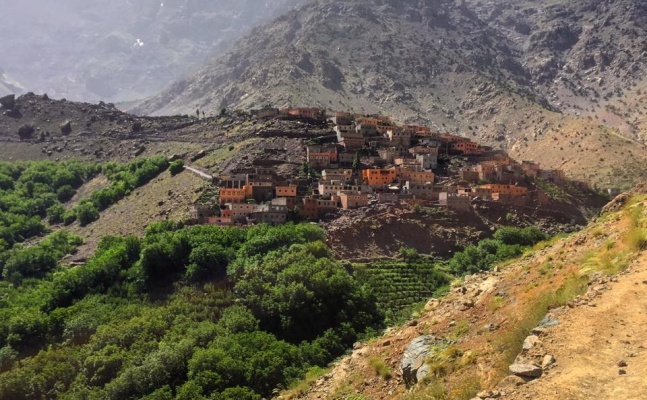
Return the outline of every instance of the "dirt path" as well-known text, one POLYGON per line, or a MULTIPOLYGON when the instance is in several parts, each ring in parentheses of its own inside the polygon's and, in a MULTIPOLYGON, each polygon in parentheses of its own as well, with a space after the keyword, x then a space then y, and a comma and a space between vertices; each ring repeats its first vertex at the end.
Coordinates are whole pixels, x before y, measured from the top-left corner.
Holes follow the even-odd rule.
POLYGON ((509 399, 647 399, 647 255, 631 266, 629 273, 619 276, 616 282, 607 283, 609 288, 589 304, 580 306, 560 315, 560 324, 547 332, 542 338, 543 348, 557 359, 556 367, 547 372, 542 378, 521 387, 504 398, 509 399), (627 365, 621 368, 619 363, 624 361, 627 365))
POLYGON ((207 173, 195 167, 191 166, 185 166, 185 169, 193 173, 202 178, 210 181, 213 180, 213 177, 207 173))

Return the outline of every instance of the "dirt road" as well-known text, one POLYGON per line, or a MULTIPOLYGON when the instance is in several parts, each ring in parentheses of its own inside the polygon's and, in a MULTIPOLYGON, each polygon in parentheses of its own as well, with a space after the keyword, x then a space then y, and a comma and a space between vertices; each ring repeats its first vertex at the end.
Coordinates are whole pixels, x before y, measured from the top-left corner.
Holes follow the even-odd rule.
POLYGON ((545 351, 557 359, 556 367, 547 372, 542 378, 523 386, 504 398, 509 399, 558 399, 563 400, 578 399, 647 399, 647 256, 643 256, 632 265, 629 272, 618 277, 616 282, 607 283, 609 288, 589 304, 576 307, 561 315, 559 325, 549 330, 541 340, 545 351))

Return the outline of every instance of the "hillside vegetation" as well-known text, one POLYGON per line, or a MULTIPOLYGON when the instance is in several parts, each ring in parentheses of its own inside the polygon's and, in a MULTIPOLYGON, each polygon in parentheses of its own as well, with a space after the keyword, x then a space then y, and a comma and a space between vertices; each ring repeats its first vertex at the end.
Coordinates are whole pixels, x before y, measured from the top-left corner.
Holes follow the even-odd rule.
POLYGON ((645 262, 644 252, 647 248, 647 216, 646 189, 644 185, 619 197, 607 206, 604 213, 581 232, 539 243, 515 259, 497 263, 484 274, 478 257, 471 260, 470 254, 477 254, 479 247, 489 247, 487 242, 464 252, 448 265, 470 265, 475 273, 453 283, 449 294, 443 299, 432 299, 411 314, 408 322, 390 330, 382 337, 356 345, 353 353, 333 365, 320 376, 312 376, 281 395, 285 399, 346 398, 351 395, 361 399, 473 399, 478 394, 481 399, 501 397, 552 399, 559 394, 568 393, 567 398, 588 398, 601 393, 613 397, 621 393, 621 398, 640 398, 644 392, 640 374, 645 368, 636 356, 642 353, 641 324, 644 312, 641 294, 644 290, 645 262), (416 383, 406 380, 401 365, 407 346, 419 337, 433 337, 436 344, 423 353, 419 367, 426 366, 427 375, 416 383), (516 376, 508 370, 513 362, 536 365, 544 375, 532 384, 525 384, 533 378, 516 376), (591 324, 591 315, 603 315, 604 320, 591 324), (627 336, 618 333, 619 323, 627 336), (549 355, 554 358, 546 364, 545 358, 549 355), (626 380, 633 382, 634 386, 627 386, 626 380))

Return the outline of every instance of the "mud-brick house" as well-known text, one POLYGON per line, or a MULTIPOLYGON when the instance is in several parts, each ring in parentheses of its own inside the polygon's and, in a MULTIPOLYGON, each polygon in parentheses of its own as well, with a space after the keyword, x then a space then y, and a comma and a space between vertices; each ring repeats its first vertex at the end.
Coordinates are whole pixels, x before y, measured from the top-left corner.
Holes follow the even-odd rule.
POLYGON ((298 186, 294 185, 277 185, 274 189, 274 197, 297 197, 298 190, 298 186))
POLYGON ((325 181, 340 181, 346 183, 352 182, 353 177, 353 173, 352 169, 327 169, 322 172, 322 179, 325 181))
POLYGON ((355 128, 355 125, 349 122, 347 123, 349 124, 338 124, 334 127, 337 137, 338 141, 340 142, 346 137, 353 136, 362 138, 363 137, 359 134, 358 134, 355 128))
POLYGON ((341 168, 352 168, 354 162, 355 156, 356 153, 352 152, 342 152, 338 154, 338 159, 339 161, 338 166, 341 168))
POLYGON ((280 112, 278 108, 266 107, 261 109, 256 109, 250 110, 250 114, 257 119, 261 120, 265 120, 275 118, 279 116, 280 112))
POLYGON ((405 168, 397 168, 396 171, 397 177, 400 182, 410 182, 423 184, 425 183, 429 183, 433 184, 435 180, 435 174, 430 171, 424 171, 405 168))
POLYGON ((338 163, 338 157, 339 153, 336 146, 307 146, 307 162, 311 167, 324 168, 337 167, 338 163))
POLYGON ((247 197, 246 193, 247 191, 247 186, 242 186, 244 187, 239 189, 235 188, 220 188, 219 197, 219 204, 221 205, 229 203, 240 203, 244 202, 247 197))
POLYGON ((507 195, 515 197, 519 197, 526 196, 528 192, 527 188, 522 186, 501 184, 488 184, 479 186, 480 189, 489 190, 494 195, 496 194, 507 195))
POLYGON ((318 119, 322 118, 324 114, 322 110, 318 108, 288 108, 280 110, 280 114, 284 116, 300 118, 318 119))
POLYGON ((346 112, 342 112, 336 111, 338 112, 334 112, 329 116, 329 120, 334 123, 332 124, 339 125, 345 125, 349 126, 352 125, 352 120, 353 118, 351 114, 346 112))
POLYGON ((271 204, 277 206, 283 206, 287 208, 287 209, 291 211, 295 209, 296 207, 304 205, 303 204, 303 200, 302 198, 294 197, 280 197, 272 199, 271 204))
POLYGON ((369 186, 374 187, 385 186, 389 185, 394 182, 397 178, 397 173, 395 167, 390 169, 366 169, 362 171, 362 175, 363 179, 369 186))
POLYGON ((438 164, 438 155, 429 153, 427 154, 420 154, 416 155, 416 159, 421 168, 425 170, 428 170, 437 168, 438 164))
POLYGON ((472 209, 470 198, 467 196, 455 194, 444 192, 439 193, 439 204, 452 210, 462 212, 468 211, 472 209))
POLYGON ((544 170, 542 169, 539 173, 538 177, 547 181, 560 184, 564 182, 566 178, 563 170, 544 170))
POLYGON ((491 190, 485 188, 479 187, 467 187, 465 188, 458 188, 457 194, 461 196, 466 196, 472 198, 478 197, 483 200, 491 200, 492 194, 491 190))
POLYGON ((274 196, 274 183, 265 181, 250 181, 245 187, 246 198, 252 199, 258 203, 266 201, 270 201, 274 196))
POLYGON ((274 168, 268 167, 256 167, 254 174, 246 174, 246 183, 248 184, 253 181, 259 182, 260 181, 269 182, 273 182, 276 178, 276 172, 274 168))
POLYGON ((422 183, 406 182, 403 186, 403 192, 406 194, 412 195, 429 200, 438 200, 439 190, 437 190, 433 184, 422 183))
POLYGON ((402 169, 418 170, 422 169, 420 164, 419 163, 416 158, 411 158, 401 157, 399 158, 395 158, 393 162, 396 166, 402 169))
POLYGON ((215 215, 214 204, 193 204, 190 211, 191 219, 197 223, 200 224, 207 222, 208 218, 215 215))
POLYGON ((301 206, 299 206, 299 213, 301 217, 313 220, 315 220, 327 214, 337 212, 337 205, 335 201, 331 200, 327 200, 319 199, 312 197, 305 197, 301 206))
POLYGON ((255 210, 257 205, 248 203, 230 203, 225 205, 226 207, 222 212, 223 217, 224 216, 228 215, 233 223, 247 223, 247 219, 255 210))
POLYGON ((379 134, 377 130, 377 125, 370 124, 364 123, 357 123, 356 126, 356 132, 360 134, 364 138, 376 137, 380 135, 379 134))
POLYGON ((432 154, 438 156, 439 152, 439 148, 436 146, 427 146, 419 145, 410 148, 409 153, 415 156, 417 155, 424 154, 432 154))
POLYGON ((458 171, 458 175, 461 180, 466 182, 473 183, 477 183, 480 179, 479 170, 475 166, 473 167, 464 167, 459 169, 458 171))
POLYGON ((458 152, 462 153, 466 155, 474 155, 481 154, 481 151, 479 149, 478 143, 470 141, 457 141, 459 142, 454 142, 450 144, 449 148, 451 151, 458 152))
POLYGON ((429 127, 417 125, 403 125, 403 130, 409 133, 413 136, 418 138, 427 137, 431 137, 435 136, 429 127))
POLYGON ((392 127, 386 131, 386 135, 389 141, 391 146, 400 147, 407 147, 407 148, 411 146, 411 142, 412 136, 409 132, 397 127, 392 127))
POLYGON ((537 178, 538 177, 541 170, 541 168, 539 164, 534 162, 528 161, 522 161, 521 166, 522 171, 529 177, 533 178, 537 178))
POLYGON ((269 204, 264 205, 257 205, 254 210, 249 216, 249 220, 254 223, 263 223, 276 226, 286 223, 287 219, 287 212, 288 210, 286 206, 277 205, 269 204))
POLYGON ((395 147, 384 147, 386 148, 382 148, 378 149, 378 153, 380 157, 381 158, 387 163, 393 164, 396 158, 399 158, 402 154, 401 150, 395 147))
POLYGON ((368 195, 360 193, 356 191, 343 191, 338 193, 342 207, 345 210, 353 209, 368 206, 369 201, 368 195))
POLYGON ((318 191, 320 196, 327 198, 331 196, 336 194, 340 191, 359 191, 359 186, 347 184, 341 181, 321 181, 318 185, 318 191))

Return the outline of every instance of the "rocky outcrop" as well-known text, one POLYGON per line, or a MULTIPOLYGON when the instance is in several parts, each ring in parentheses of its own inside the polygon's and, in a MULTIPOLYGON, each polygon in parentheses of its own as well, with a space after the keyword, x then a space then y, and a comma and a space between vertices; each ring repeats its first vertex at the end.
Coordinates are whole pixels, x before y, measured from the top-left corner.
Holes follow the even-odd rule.
POLYGON ((72 131, 72 126, 71 121, 67 120, 60 126, 61 132, 64 135, 69 135, 72 131))
POLYGON ((3 97, 0 97, 0 105, 4 108, 9 109, 13 109, 15 105, 15 97, 14 93, 3 97))
POLYGON ((429 367, 425 364, 425 360, 428 358, 430 350, 433 345, 445 342, 431 335, 425 335, 416 338, 409 343, 403 355, 401 362, 402 377, 407 386, 413 386, 427 375, 429 371, 429 367))
POLYGON ((35 129, 32 125, 26 124, 19 128, 18 133, 19 137, 23 140, 28 139, 32 136, 35 131, 35 129))

